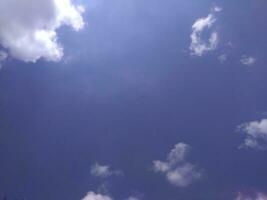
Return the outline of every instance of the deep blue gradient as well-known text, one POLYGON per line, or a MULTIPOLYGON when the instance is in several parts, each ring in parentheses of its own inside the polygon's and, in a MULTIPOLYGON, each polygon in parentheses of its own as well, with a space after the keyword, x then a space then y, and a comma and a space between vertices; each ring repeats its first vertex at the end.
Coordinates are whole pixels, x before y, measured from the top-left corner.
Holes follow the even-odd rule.
POLYGON ((191 0, 105 0, 99 1, 88 2, 86 16, 87 26, 85 30, 75 34, 67 29, 60 30, 60 38, 65 47, 65 55, 70 57, 70 62, 50 63, 40 61, 34 64, 24 63, 9 59, 0 73, 0 196, 25 197, 29 200, 79 200, 90 190, 96 191, 101 182, 90 176, 90 166, 97 161, 124 171, 124 177, 113 177, 109 184, 109 193, 117 200, 121 200, 134 193, 143 194, 145 200, 233 200, 238 190, 251 188, 267 192, 267 168, 266 151, 238 150, 244 138, 236 130, 237 126, 245 122, 266 117, 267 103, 267 68, 266 53, 267 45, 266 12, 267 4, 265 0, 251 0, 221 1, 215 3, 224 9, 218 16, 218 31, 221 39, 220 48, 202 57, 191 57, 188 49, 190 42, 191 26, 197 18, 207 16, 214 2, 210 0, 195 1, 191 0), (163 176, 154 173, 152 169, 152 161, 156 159, 164 159, 172 147, 179 142, 185 142, 192 146, 192 151, 188 159, 204 170, 203 178, 187 188, 177 188, 168 183, 163 176), (241 54, 248 54, 257 57, 258 61, 254 66, 244 66, 239 61, 241 54), (228 54, 228 60, 222 65, 216 58, 223 53, 228 54), (225 45, 229 40, 234 44, 231 48, 225 45))

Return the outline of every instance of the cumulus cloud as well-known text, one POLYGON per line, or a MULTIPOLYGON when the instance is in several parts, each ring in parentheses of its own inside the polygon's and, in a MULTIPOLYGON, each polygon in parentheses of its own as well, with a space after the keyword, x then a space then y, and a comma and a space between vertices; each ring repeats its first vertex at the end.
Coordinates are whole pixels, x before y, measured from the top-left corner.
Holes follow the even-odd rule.
POLYGON ((210 51, 214 50, 217 48, 219 41, 219 36, 217 32, 213 31, 207 41, 202 38, 202 34, 205 29, 209 29, 213 26, 216 21, 215 12, 219 12, 223 9, 219 7, 213 7, 211 13, 206 17, 197 19, 192 26, 191 43, 189 48, 191 52, 192 55, 201 56, 207 52, 210 51))
POLYGON ((267 195, 263 193, 257 192, 253 194, 247 194, 243 192, 239 192, 238 195, 235 200, 267 200, 267 195))
POLYGON ((179 143, 175 145, 175 146, 170 152, 167 157, 166 161, 155 160, 153 163, 154 171, 157 172, 164 174, 169 182, 174 185, 178 187, 185 187, 189 185, 201 177, 201 173, 196 167, 196 166, 186 161, 185 157, 186 157, 190 150, 191 149, 189 145, 183 143, 179 143))
POLYGON ((88 192, 87 195, 81 200, 111 200, 113 199, 109 196, 104 195, 100 194, 97 194, 93 192, 88 192))
POLYGON ((265 149, 267 146, 267 119, 263 119, 259 121, 254 121, 243 124, 238 127, 246 136, 246 137, 243 144, 239 147, 244 148, 261 149, 265 149))
POLYGON ((256 58, 255 58, 251 56, 243 55, 240 60, 240 62, 244 65, 250 66, 256 63, 256 58))
POLYGON ((82 14, 84 10, 82 6, 76 5, 69 0, 37 0, 39 1, 31 0, 0 0, 0 45, 5 48, 12 57, 27 62, 35 62, 39 59, 42 58, 48 61, 59 61, 63 55, 63 47, 59 44, 58 39, 57 30, 64 25, 70 26, 77 31, 84 27, 84 22, 82 14))
POLYGON ((115 176, 119 176, 123 175, 123 172, 119 170, 112 170, 111 171, 110 166, 106 165, 102 165, 98 163, 95 163, 91 168, 91 175, 95 176, 96 177, 105 178, 115 175, 115 176))

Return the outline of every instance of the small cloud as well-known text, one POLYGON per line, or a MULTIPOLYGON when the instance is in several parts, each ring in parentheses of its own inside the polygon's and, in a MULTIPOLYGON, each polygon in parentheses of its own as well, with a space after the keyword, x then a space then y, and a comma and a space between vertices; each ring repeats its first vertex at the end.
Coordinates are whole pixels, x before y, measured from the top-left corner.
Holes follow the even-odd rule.
MULTIPOLYGON (((84 200, 113 200, 113 198, 112 197, 108 195, 104 195, 101 193, 96 193, 92 191, 88 192, 86 196, 83 198, 81 199, 84 200)), ((140 200, 140 198, 135 196, 129 196, 129 197, 124 200, 140 200)))
POLYGON ((2 67, 1 62, 3 62, 8 56, 8 54, 4 51, 0 50, 0 70, 2 67))
POLYGON ((88 192, 87 195, 81 200, 111 200, 113 199, 109 196, 100 194, 97 194, 91 191, 92 192, 88 192))
POLYGON ((213 6, 211 10, 214 12, 220 12, 224 9, 223 8, 218 6, 214 6, 214 8, 213 6))
POLYGON ((0 62, 4 61, 8 56, 8 54, 4 51, 0 50, 0 62))
POLYGON ((202 174, 201 173, 194 165, 186 161, 185 158, 191 149, 189 145, 183 143, 179 143, 175 145, 175 146, 170 152, 167 157, 166 161, 161 161, 157 160, 153 161, 153 163, 154 171, 165 175, 167 180, 172 184, 178 187, 185 187, 191 184, 196 180, 200 178, 202 174))
POLYGON ((233 48, 234 47, 234 43, 233 45, 232 41, 228 41, 226 44, 226 46, 231 47, 229 48, 233 48))
POLYGON ((141 200, 139 198, 132 196, 131 196, 126 199, 127 200, 141 200))
POLYGON ((263 193, 259 192, 255 192, 251 194, 252 193, 248 194, 247 192, 239 192, 235 200, 267 200, 267 195, 263 193))
POLYGON ((218 59, 220 63, 224 63, 227 59, 227 55, 225 54, 223 54, 219 56, 218 55, 218 59))
POLYGON ((123 172, 119 170, 112 170, 111 171, 110 166, 106 165, 102 165, 98 163, 95 163, 91 168, 91 175, 96 176, 94 177, 106 178, 112 176, 122 176, 123 174, 123 172))
POLYGON ((241 131, 246 135, 246 137, 242 145, 240 145, 240 148, 247 148, 263 150, 267 147, 267 119, 263 119, 259 121, 254 121, 242 124, 237 128, 241 131))
POLYGON ((240 61, 243 65, 250 66, 256 63, 256 58, 255 58, 251 56, 243 55, 240 60, 240 61))
POLYGON ((206 41, 202 38, 202 34, 205 29, 211 29, 214 24, 216 21, 215 13, 223 11, 221 7, 215 6, 216 7, 212 7, 211 12, 207 17, 197 19, 192 26, 191 43, 189 48, 191 52, 191 55, 200 56, 201 56, 206 53, 206 52, 215 50, 217 48, 219 41, 219 36, 217 32, 215 31, 212 32, 208 40, 206 41))

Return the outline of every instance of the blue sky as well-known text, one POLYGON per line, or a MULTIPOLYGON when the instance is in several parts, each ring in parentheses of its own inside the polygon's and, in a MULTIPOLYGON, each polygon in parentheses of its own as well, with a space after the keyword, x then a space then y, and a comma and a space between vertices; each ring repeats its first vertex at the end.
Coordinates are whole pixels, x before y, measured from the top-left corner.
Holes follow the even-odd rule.
POLYGON ((24 5, 14 1, 1 0, 0 6, 0 198, 36 200, 59 199, 76 200, 267 200, 267 162, 266 158, 267 136, 267 82, 266 53, 267 45, 266 14, 267 2, 262 0, 213 1, 209 0, 196 1, 190 0, 106 0, 74 1, 64 0, 62 4, 56 4, 54 0, 33 2, 29 0, 24 0, 24 5))

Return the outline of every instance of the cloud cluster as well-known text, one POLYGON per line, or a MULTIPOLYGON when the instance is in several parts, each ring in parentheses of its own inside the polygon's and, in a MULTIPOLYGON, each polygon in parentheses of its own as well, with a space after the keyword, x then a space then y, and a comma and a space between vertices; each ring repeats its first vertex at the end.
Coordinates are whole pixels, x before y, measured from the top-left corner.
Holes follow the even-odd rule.
POLYGON ((252 194, 247 194, 240 192, 235 200, 267 200, 267 195, 263 193, 257 192, 256 193, 251 195, 252 194))
POLYGON ((256 63, 256 58, 255 58, 251 56, 243 55, 240 60, 240 61, 243 65, 250 66, 256 63))
POLYGON ((201 172, 192 164, 186 161, 185 158, 189 152, 190 150, 190 146, 186 144, 182 143, 179 143, 175 145, 175 146, 169 153, 165 162, 158 160, 153 161, 154 171, 156 172, 163 173, 166 177, 169 182, 174 185, 178 187, 185 187, 189 185, 194 181, 200 178, 201 176, 201 172))
POLYGON ((119 176, 123 175, 123 172, 119 170, 112 170, 111 171, 110 166, 106 165, 102 165, 98 163, 95 163, 91 168, 91 175, 96 176, 94 177, 106 178, 114 175, 115 176, 119 176))
POLYGON ((262 149, 266 148, 267 144, 267 119, 263 119, 259 121, 254 121, 243 124, 239 126, 239 128, 245 135, 246 133, 246 137, 244 143, 239 147, 243 147, 255 149, 262 149))
POLYGON ((191 52, 192 55, 201 56, 206 53, 206 52, 211 51, 216 49, 219 42, 219 37, 217 32, 213 31, 208 39, 208 41, 206 41, 202 38, 202 34, 205 29, 209 29, 213 26, 216 21, 215 12, 219 12, 223 9, 219 7, 214 7, 213 9, 212 7, 212 12, 206 17, 197 19, 192 26, 191 43, 189 48, 191 52))
POLYGON ((82 15, 81 15, 84 10, 82 6, 75 5, 69 0, 37 0, 39 1, 31 0, 0 0, 0 46, 4 47, 12 57, 27 62, 35 62, 39 59, 42 58, 48 61, 57 61, 61 59, 63 55, 63 48, 58 41, 57 30, 64 25, 70 26, 77 31, 84 27, 84 21, 82 15))

